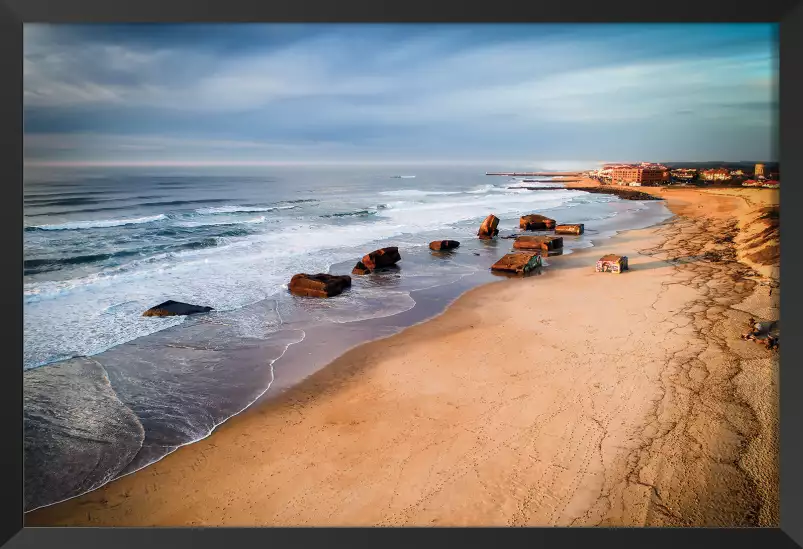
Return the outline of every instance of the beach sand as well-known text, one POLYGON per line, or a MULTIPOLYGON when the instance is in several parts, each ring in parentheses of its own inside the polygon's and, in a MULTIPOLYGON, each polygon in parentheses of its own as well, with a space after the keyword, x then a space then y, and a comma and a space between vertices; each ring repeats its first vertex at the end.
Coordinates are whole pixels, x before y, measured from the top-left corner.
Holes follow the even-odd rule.
POLYGON ((359 346, 280 396, 255 407, 219 427, 209 438, 175 452, 156 464, 81 497, 27 514, 26 525, 149 526, 393 525, 778 526, 778 354, 741 338, 749 317, 777 320, 777 233, 768 232, 764 208, 777 203, 778 193, 762 189, 705 190, 682 189, 640 189, 662 195, 677 217, 659 226, 620 234, 594 248, 553 259, 541 275, 484 285, 462 296, 440 316, 388 338, 359 346), (628 255, 631 271, 620 275, 593 272, 596 259, 607 253, 628 255))

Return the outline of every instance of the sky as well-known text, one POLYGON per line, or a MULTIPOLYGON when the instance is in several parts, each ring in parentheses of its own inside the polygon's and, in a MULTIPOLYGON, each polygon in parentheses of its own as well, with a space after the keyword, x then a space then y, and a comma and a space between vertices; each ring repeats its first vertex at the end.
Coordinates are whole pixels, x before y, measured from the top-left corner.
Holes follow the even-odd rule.
POLYGON ((285 24, 182 24, 24 25, 24 120, 25 164, 66 165, 116 164, 175 165, 234 164, 530 161, 543 163, 635 161, 777 160, 777 26, 773 24, 478 24, 295 25, 285 24))

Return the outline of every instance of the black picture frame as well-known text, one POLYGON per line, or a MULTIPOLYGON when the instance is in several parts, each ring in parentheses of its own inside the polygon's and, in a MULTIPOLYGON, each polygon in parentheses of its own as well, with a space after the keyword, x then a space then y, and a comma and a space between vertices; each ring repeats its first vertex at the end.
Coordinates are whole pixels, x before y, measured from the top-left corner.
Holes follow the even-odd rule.
POLYGON ((778 529, 540 528, 403 529, 389 533, 386 529, 238 528, 23 528, 22 397, 22 194, 23 154, 22 29, 24 23, 153 22, 576 22, 779 22, 780 106, 778 151, 784 170, 783 205, 791 212, 801 201, 803 171, 797 133, 803 126, 801 111, 803 60, 803 2, 790 0, 737 3, 702 0, 649 3, 632 0, 549 2, 541 4, 508 0, 438 4, 408 1, 385 4, 363 0, 339 1, 313 0, 273 3, 244 0, 144 0, 126 3, 103 0, 3 0, 0 4, 0 148, 3 185, 2 246, 5 263, 2 273, 2 305, 6 364, 0 369, 1 421, 7 426, 2 455, 3 486, 0 497, 5 510, 0 517, 0 543, 11 547, 105 547, 254 546, 258 544, 305 546, 320 544, 363 543, 383 546, 408 545, 424 541, 500 545, 514 542, 549 546, 613 545, 617 547, 789 547, 803 546, 803 486, 801 479, 801 404, 800 341, 795 338, 800 323, 793 304, 801 302, 796 281, 801 278, 799 260, 794 251, 803 215, 784 216, 781 243, 790 243, 781 264, 784 337, 781 353, 780 384, 780 471, 781 525, 778 529))

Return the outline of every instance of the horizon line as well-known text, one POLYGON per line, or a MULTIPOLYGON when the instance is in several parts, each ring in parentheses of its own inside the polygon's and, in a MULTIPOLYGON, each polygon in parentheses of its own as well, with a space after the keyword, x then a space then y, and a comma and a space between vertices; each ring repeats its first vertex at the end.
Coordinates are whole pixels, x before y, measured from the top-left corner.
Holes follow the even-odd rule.
POLYGON ((537 166, 541 169, 559 170, 538 165, 571 164, 600 165, 617 163, 624 164, 631 164, 644 162, 659 163, 674 163, 678 162, 699 163, 713 162, 732 163, 756 162, 777 163, 779 160, 724 160, 720 159, 704 160, 658 160, 654 161, 640 160, 505 160, 464 160, 445 159, 441 160, 309 160, 287 161, 193 161, 189 160, 141 161, 49 161, 23 160, 23 167, 85 168, 100 167, 264 167, 318 165, 324 166, 333 165, 363 165, 367 166, 418 165, 495 165, 504 164, 522 166, 537 166))
POLYGON ((544 161, 522 160, 466 160, 444 159, 442 160, 314 160, 280 161, 196 161, 175 160, 155 161, 24 161, 23 165, 27 167, 225 167, 252 166, 256 167, 267 166, 328 165, 495 165, 502 164, 525 165, 552 164, 600 164, 602 161, 544 161))

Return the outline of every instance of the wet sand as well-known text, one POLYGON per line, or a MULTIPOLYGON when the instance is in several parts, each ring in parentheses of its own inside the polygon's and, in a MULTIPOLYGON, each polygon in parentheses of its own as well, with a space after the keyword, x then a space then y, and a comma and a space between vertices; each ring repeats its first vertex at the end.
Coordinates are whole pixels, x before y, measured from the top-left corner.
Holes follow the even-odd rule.
POLYGON ((778 526, 777 426, 777 354, 740 337, 748 318, 777 319, 779 292, 764 207, 777 203, 777 191, 747 190, 648 189, 663 196, 677 217, 656 227, 623 233, 594 248, 564 256, 540 276, 489 284, 467 292, 438 317, 381 340, 359 346, 279 396, 222 425, 210 437, 176 452, 158 463, 79 498, 26 514, 26 526, 49 525, 126 526, 429 525, 778 526), (594 262, 606 252, 628 255, 631 271, 620 275, 594 273, 594 262))

